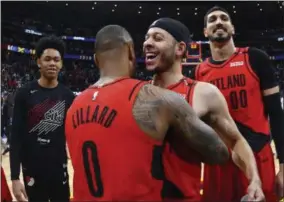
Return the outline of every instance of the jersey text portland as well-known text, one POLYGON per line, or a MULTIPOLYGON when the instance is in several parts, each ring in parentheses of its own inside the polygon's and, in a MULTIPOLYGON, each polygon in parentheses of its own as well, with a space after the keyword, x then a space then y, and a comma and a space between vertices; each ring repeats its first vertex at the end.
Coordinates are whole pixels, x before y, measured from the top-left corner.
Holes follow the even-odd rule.
POLYGON ((248 142, 253 150, 256 152, 261 150, 266 143, 270 141, 270 132, 268 118, 264 109, 262 93, 261 91, 259 78, 252 68, 249 61, 248 48, 238 48, 236 52, 227 60, 219 64, 212 63, 209 59, 199 65, 195 73, 196 80, 208 82, 218 87, 226 99, 231 116, 235 121, 240 131, 248 142))

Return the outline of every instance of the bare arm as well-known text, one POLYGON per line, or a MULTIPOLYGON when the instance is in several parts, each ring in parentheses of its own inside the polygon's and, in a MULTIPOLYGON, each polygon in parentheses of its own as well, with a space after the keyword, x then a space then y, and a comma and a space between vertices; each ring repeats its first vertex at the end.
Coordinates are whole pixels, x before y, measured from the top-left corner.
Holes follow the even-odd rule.
POLYGON ((233 160, 238 167, 244 172, 247 178, 251 181, 260 181, 256 164, 255 158, 252 150, 247 142, 241 134, 238 129, 234 121, 229 113, 228 107, 225 99, 219 90, 214 86, 210 84, 206 83, 199 83, 201 88, 198 92, 202 92, 201 99, 206 101, 206 106, 208 106, 208 123, 217 131, 220 136, 233 151, 233 160))
POLYGON ((184 99, 183 97, 178 94, 171 91, 150 85, 145 85, 140 91, 135 104, 141 107, 134 107, 134 116, 139 125, 141 126, 149 133, 156 131, 165 135, 170 127, 172 127, 181 132, 174 134, 177 138, 183 138, 187 146, 195 150, 200 153, 206 163, 212 164, 215 163, 222 163, 229 159, 229 155, 227 147, 214 131, 214 130, 199 119, 193 110, 184 99), (141 111, 136 109, 141 108, 141 111))

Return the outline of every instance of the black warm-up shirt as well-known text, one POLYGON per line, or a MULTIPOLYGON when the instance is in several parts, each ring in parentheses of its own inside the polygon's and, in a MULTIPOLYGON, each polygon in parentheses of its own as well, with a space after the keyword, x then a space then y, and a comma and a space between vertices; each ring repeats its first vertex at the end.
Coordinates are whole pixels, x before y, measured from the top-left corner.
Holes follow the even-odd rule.
POLYGON ((12 180, 19 179, 20 165, 21 163, 23 168, 28 168, 34 172, 38 172, 45 168, 50 170, 54 167, 62 166, 62 164, 67 163, 66 146, 64 124, 66 112, 72 103, 75 96, 70 90, 61 84, 59 84, 54 88, 42 88, 36 80, 27 84, 18 90, 15 97, 12 126, 10 158, 11 176, 12 180))

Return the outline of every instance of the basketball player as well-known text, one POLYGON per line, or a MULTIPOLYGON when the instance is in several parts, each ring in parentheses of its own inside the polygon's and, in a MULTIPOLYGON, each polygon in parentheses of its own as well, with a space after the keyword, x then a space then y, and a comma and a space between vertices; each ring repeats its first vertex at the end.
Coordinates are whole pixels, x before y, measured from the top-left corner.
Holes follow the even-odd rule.
POLYGON ((99 81, 84 91, 76 98, 68 111, 65 125, 67 142, 74 170, 74 201, 129 201, 146 200, 159 201, 167 194, 164 182, 163 167, 161 161, 162 147, 166 137, 173 144, 174 149, 179 149, 181 155, 187 156, 188 150, 192 149, 199 153, 201 159, 209 163, 224 163, 230 155, 224 143, 219 139, 214 131, 200 120, 181 96, 170 91, 156 87, 148 83, 130 78, 134 70, 135 60, 133 42, 129 33, 122 27, 118 25, 107 25, 96 34, 95 53, 95 61, 100 70, 100 77, 99 81), (179 133, 170 132, 177 129, 179 133))
MULTIPOLYGON (((229 113, 225 99, 217 88, 209 83, 197 82, 183 76, 181 68, 182 60, 186 53, 186 45, 189 41, 190 36, 188 28, 179 21, 169 18, 162 18, 155 21, 149 28, 143 46, 143 50, 145 54, 146 66, 147 70, 156 72, 152 84, 172 90, 181 94, 198 115, 215 129, 221 137, 233 151, 233 157, 235 157, 236 162, 246 175, 250 182, 248 193, 252 198, 259 200, 263 199, 263 195, 254 157, 252 152, 249 146, 238 130, 229 113), (241 164, 238 163, 241 159, 241 164)), ((198 160, 194 152, 192 154, 190 164, 181 159, 168 146, 165 150, 164 159, 167 177, 169 178, 169 183, 172 188, 172 198, 188 199, 194 201, 200 201, 200 190, 201 164, 198 160)))
POLYGON ((33 81, 20 88, 16 94, 13 114, 10 157, 10 163, 13 193, 18 201, 22 201, 27 200, 26 193, 29 201, 69 201, 69 188, 67 168, 66 146, 64 127, 64 123, 65 115, 74 98, 74 94, 68 89, 58 82, 58 74, 62 66, 62 62, 64 54, 64 42, 60 39, 53 36, 40 39, 36 47, 36 52, 37 62, 41 76, 38 81, 33 81), (22 166, 25 188, 19 179, 20 169, 20 164, 22 166))
MULTIPOLYGON (((194 72, 195 80, 209 82, 217 86, 225 97, 229 107, 230 112, 240 131, 254 152, 263 188, 267 201, 276 201, 274 194, 275 182, 278 187, 278 194, 279 198, 283 197, 283 193, 284 189, 283 185, 284 139, 284 118, 281 106, 279 88, 275 77, 273 68, 266 53, 256 48, 236 48, 232 37, 235 33, 235 29, 228 13, 225 9, 218 7, 213 7, 206 14, 204 20, 204 35, 209 38, 211 54, 212 56, 198 66, 194 72), (270 144, 271 143, 270 128, 272 136, 274 140, 280 164, 280 170, 275 180, 275 170, 273 154, 270 144)), ((204 191, 204 197, 205 201, 239 201, 242 196, 246 193, 247 181, 239 170, 230 162, 225 166, 206 166, 205 170, 204 191), (226 183, 226 189, 222 188, 226 183)))

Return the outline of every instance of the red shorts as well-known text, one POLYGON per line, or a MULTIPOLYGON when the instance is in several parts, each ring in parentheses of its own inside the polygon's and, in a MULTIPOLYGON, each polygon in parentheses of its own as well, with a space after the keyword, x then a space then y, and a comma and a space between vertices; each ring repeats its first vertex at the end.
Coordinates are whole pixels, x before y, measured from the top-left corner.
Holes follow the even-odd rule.
MULTIPOLYGON (((239 202, 242 197, 247 193, 248 181, 242 171, 230 160, 226 165, 220 166, 210 166, 206 165, 204 169, 204 173, 203 194, 202 199, 203 202, 222 201, 239 202)), ((275 169, 274 158, 272 150, 270 144, 267 144, 259 153, 255 153, 255 157, 257 164, 260 177, 262 181, 262 187, 267 201, 272 202, 276 201, 275 188, 275 169)))
POLYGON ((182 201, 188 201, 186 202, 192 201, 196 202, 201 200, 200 191, 201 184, 200 180, 201 176, 201 160, 197 157, 195 152, 192 150, 191 155, 187 157, 187 162, 183 160, 173 151, 171 151, 170 146, 166 144, 163 157, 164 168, 165 170, 165 175, 168 180, 166 184, 166 182, 163 184, 166 185, 164 189, 166 193, 165 192, 166 201, 175 201, 173 202, 182 201), (176 193, 182 193, 181 195, 176 193), (167 183, 171 182, 170 184, 167 183))
POLYGON ((1 201, 4 202, 12 201, 12 197, 7 183, 4 171, 2 167, 1 168, 1 201))

